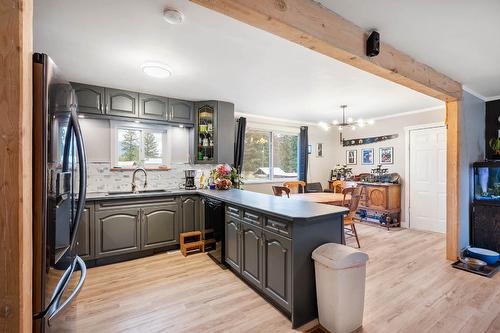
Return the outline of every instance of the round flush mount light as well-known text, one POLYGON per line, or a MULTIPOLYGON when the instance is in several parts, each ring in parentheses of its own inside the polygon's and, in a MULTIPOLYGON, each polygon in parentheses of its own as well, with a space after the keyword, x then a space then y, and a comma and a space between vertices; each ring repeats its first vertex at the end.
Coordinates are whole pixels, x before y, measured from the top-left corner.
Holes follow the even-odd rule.
POLYGON ((179 11, 175 9, 167 8, 163 11, 163 15, 164 19, 167 23, 175 25, 183 23, 184 19, 184 15, 179 11))
POLYGON ((159 78, 164 78, 168 77, 172 75, 170 68, 166 65, 162 63, 156 62, 147 62, 141 65, 141 67, 142 71, 146 74, 152 77, 159 78))

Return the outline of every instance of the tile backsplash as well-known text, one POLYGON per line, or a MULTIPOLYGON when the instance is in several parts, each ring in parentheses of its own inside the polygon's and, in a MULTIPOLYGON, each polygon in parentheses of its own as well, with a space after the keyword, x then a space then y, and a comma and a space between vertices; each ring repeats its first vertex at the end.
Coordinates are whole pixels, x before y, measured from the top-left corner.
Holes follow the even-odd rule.
MULTIPOLYGON (((132 175, 133 171, 112 171, 110 163, 104 162, 91 162, 87 164, 87 193, 97 192, 124 191, 131 189, 132 175)), ((203 171, 207 178, 215 165, 181 164, 171 164, 172 170, 154 170, 148 171, 148 184, 147 189, 178 189, 180 184, 184 184, 184 170, 189 169, 194 169, 198 171, 195 179, 197 187, 199 184, 199 178, 203 171)), ((144 182, 144 177, 143 173, 138 173, 136 177, 136 182, 140 190, 144 182)))

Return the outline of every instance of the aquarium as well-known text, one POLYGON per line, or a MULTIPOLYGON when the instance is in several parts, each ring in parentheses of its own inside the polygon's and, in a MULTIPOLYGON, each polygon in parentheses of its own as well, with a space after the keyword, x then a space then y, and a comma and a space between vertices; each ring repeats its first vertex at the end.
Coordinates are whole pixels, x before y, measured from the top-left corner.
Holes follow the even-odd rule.
POLYGON ((474 182, 474 199, 479 200, 498 201, 500 204, 500 161, 489 161, 487 162, 477 162, 473 164, 474 182))

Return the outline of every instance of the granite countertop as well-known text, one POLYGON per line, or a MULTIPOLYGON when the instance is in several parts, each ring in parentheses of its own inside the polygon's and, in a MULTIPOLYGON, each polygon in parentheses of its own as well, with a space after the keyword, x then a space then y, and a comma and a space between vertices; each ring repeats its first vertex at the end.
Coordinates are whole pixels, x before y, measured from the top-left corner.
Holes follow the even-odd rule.
POLYGON ((95 192, 91 193, 87 193, 86 200, 113 200, 163 197, 183 195, 199 195, 223 201, 227 203, 262 212, 282 217, 286 219, 298 221, 305 220, 312 220, 316 218, 322 218, 339 214, 345 214, 348 210, 343 207, 289 199, 285 197, 278 197, 271 195, 242 190, 234 189, 224 191, 212 190, 192 190, 172 189, 165 192, 154 192, 134 194, 128 194, 110 195, 106 193, 101 193, 95 192))

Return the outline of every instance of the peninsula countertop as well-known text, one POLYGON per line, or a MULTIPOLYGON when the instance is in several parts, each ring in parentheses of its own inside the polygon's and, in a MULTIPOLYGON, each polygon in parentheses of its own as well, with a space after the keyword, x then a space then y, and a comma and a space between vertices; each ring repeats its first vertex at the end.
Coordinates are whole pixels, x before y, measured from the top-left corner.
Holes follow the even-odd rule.
POLYGON ((343 207, 337 206, 297 200, 249 191, 236 189, 224 190, 184 190, 174 189, 172 190, 160 190, 157 192, 149 192, 136 194, 132 193, 117 194, 115 195, 107 193, 88 193, 86 197, 87 201, 138 199, 188 195, 199 195, 214 199, 245 208, 270 214, 294 221, 311 221, 318 218, 323 218, 347 213, 347 209, 343 207))

